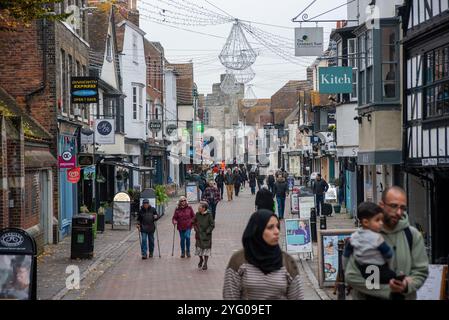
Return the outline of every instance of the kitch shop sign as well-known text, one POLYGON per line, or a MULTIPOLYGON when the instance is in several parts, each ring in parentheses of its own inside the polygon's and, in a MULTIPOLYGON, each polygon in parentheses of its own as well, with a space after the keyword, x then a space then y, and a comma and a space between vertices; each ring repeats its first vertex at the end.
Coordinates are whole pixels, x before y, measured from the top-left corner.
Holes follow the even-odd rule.
POLYGON ((319 67, 319 94, 332 94, 353 93, 353 84, 352 67, 319 67))
POLYGON ((71 103, 83 104, 98 103, 98 79, 95 77, 71 77, 71 103))

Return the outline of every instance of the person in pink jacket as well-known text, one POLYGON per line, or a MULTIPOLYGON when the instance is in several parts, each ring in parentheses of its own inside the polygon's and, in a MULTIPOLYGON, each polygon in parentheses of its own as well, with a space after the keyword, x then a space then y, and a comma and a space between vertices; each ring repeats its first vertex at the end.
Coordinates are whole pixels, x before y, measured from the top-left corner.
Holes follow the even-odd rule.
POLYGON ((190 237, 192 226, 192 222, 195 217, 195 214, 191 206, 188 205, 186 197, 183 196, 179 199, 177 208, 175 210, 172 220, 173 224, 176 225, 180 235, 181 254, 181 258, 185 258, 186 254, 189 259, 191 257, 190 252, 190 237))

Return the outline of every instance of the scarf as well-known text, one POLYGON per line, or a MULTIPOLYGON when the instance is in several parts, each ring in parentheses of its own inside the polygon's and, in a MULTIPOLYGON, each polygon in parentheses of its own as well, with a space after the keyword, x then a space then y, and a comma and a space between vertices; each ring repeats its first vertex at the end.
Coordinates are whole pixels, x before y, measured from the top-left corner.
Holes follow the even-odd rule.
POLYGON ((263 233, 269 221, 272 216, 277 217, 272 211, 261 209, 256 212, 251 216, 244 232, 242 240, 246 259, 249 263, 257 267, 265 274, 278 270, 282 267, 282 252, 279 245, 273 246, 268 245, 263 238, 263 233))

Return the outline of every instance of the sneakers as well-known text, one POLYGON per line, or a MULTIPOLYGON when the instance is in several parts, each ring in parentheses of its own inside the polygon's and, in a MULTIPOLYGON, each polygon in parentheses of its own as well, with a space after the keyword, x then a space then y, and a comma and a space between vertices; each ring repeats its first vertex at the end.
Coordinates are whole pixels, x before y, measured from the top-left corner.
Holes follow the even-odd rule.
POLYGON ((149 256, 149 258, 152 258, 153 257, 153 253, 150 253, 149 256))
POLYGON ((142 256, 142 260, 146 260, 147 258, 147 256, 142 256))

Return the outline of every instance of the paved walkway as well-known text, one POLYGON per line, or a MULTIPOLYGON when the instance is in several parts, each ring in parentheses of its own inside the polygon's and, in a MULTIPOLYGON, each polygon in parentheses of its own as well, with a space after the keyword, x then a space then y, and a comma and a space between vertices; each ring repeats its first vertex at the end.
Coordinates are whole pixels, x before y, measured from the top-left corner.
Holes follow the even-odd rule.
MULTIPOLYGON (((158 222, 158 230, 160 238, 161 258, 157 257, 157 246, 155 251, 156 257, 148 260, 141 260, 138 241, 131 245, 130 250, 123 256, 122 260, 101 276, 94 286, 88 286, 77 292, 78 297, 69 296, 65 298, 98 299, 170 299, 174 300, 191 299, 196 300, 207 299, 215 300, 222 299, 222 291, 224 272, 231 255, 241 248, 241 236, 248 220, 254 209, 254 199, 248 188, 231 202, 225 200, 220 203, 217 210, 216 227, 213 233, 213 248, 207 271, 197 269, 198 258, 193 256, 189 259, 180 259, 179 235, 176 231, 175 250, 174 256, 171 255, 172 248, 173 226, 171 222, 174 206, 170 205, 165 216, 158 222)), ((320 299, 300 263, 300 268, 304 284, 306 299, 314 300, 320 299)), ((194 246, 194 237, 192 233, 192 251, 194 246)), ((198 205, 193 204, 195 211, 198 205)))

